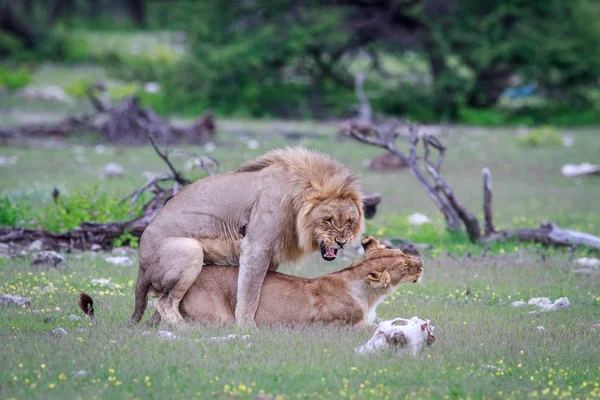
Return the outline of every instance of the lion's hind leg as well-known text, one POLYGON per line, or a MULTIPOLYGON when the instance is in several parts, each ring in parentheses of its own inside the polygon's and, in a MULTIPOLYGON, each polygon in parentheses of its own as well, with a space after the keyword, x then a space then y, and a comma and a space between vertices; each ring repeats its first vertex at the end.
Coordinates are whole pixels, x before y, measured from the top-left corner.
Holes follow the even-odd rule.
POLYGON ((160 245, 159 253, 161 269, 164 273, 160 278, 160 286, 166 294, 157 300, 157 305, 161 315, 166 322, 173 324, 184 324, 185 321, 179 310, 179 304, 187 291, 192 285, 198 276, 203 266, 204 256, 203 248, 198 240, 189 238, 168 238, 160 245))

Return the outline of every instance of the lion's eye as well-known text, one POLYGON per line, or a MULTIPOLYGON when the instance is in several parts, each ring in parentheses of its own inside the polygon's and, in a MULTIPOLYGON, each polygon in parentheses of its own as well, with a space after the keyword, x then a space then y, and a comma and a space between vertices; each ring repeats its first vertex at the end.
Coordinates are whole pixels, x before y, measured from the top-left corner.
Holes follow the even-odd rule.
POLYGON ((333 222, 333 218, 331 217, 330 217, 325 220, 328 224, 331 224, 333 222))

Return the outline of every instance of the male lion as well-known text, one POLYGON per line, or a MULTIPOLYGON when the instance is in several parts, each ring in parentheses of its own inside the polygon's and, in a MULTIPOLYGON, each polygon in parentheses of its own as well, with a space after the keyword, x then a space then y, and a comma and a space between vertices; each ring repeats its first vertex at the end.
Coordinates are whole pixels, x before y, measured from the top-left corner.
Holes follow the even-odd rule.
MULTIPOLYGON (((256 323, 262 325, 302 326, 319 323, 338 325, 362 326, 373 323, 376 316, 376 308, 380 301, 394 292, 401 283, 415 283, 423 273, 423 263, 420 258, 408 255, 399 250, 382 248, 374 237, 365 237, 362 242, 367 254, 364 258, 356 261, 345 269, 313 279, 302 278, 271 271, 267 272, 255 317, 256 323)), ((179 306, 180 312, 192 321, 228 324, 233 322, 237 295, 237 276, 241 269, 231 266, 206 266, 184 296, 179 306)), ((78 306, 96 323, 92 298, 82 292, 78 306)), ((161 309, 157 302, 157 310, 152 318, 152 322, 160 322, 161 309)), ((156 294, 150 289, 150 295, 156 294)))
POLYGON ((362 232, 364 224, 361 188, 352 171, 327 155, 301 148, 288 148, 272 151, 241 166, 234 172, 206 178, 189 185, 168 202, 147 227, 140 240, 139 269, 135 294, 135 308, 130 321, 138 323, 147 305, 149 289, 158 297, 157 305, 163 312, 162 318, 171 323, 184 323, 178 304, 198 276, 204 265, 228 265, 239 266, 235 320, 238 325, 253 325, 263 283, 267 270, 276 270, 281 263, 298 261, 302 256, 320 249, 323 259, 330 261, 336 258, 337 251, 362 232))

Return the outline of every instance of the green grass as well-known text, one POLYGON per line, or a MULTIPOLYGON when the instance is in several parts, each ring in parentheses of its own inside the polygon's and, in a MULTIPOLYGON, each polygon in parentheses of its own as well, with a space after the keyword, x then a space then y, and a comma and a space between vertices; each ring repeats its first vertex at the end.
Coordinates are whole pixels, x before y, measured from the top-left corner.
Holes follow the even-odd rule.
MULTIPOLYGON (((368 340, 373 330, 343 330, 321 327, 295 331, 265 328, 251 334, 251 348, 244 343, 210 344, 203 339, 237 332, 235 328, 199 327, 172 331, 184 339, 165 343, 154 337, 157 330, 144 327, 127 328, 122 325, 132 310, 136 267, 117 267, 103 262, 102 255, 66 254, 69 271, 40 271, 30 266, 30 259, 0 260, 0 293, 30 296, 33 305, 28 309, 0 307, 0 398, 241 398, 256 398, 260 392, 284 398, 512 398, 539 397, 588 398, 600 395, 600 335, 589 328, 600 319, 600 276, 576 275, 565 251, 543 249, 547 261, 541 261, 538 247, 510 242, 493 244, 487 258, 476 258, 486 246, 470 244, 464 234, 446 232, 443 219, 408 171, 386 174, 373 173, 364 168, 363 161, 377 156, 381 150, 338 138, 333 124, 218 120, 215 157, 221 161, 221 172, 233 170, 238 164, 275 147, 296 143, 322 150, 351 165, 360 176, 366 192, 380 192, 384 198, 375 218, 368 223, 368 232, 384 237, 402 237, 434 245, 425 255, 424 285, 405 285, 379 307, 380 318, 420 316, 431 320, 436 329, 437 342, 416 358, 382 354, 369 357, 354 356, 353 349, 368 340), (525 309, 510 308, 511 302, 536 296, 569 297, 573 309, 530 317, 525 309), (101 325, 94 327, 86 321, 69 321, 69 315, 78 313, 76 303, 78 291, 86 291, 95 297, 101 325), (411 228, 406 216, 417 211, 430 215, 434 224, 411 228), (89 280, 104 277, 119 285, 113 288, 92 287, 89 280), (307 132, 314 135, 296 142, 284 139, 285 132, 307 132), (70 332, 66 338, 53 338, 48 334, 58 326, 70 332), (255 138, 261 148, 250 150, 244 138, 255 138), (542 335, 535 328, 543 324, 548 331, 542 335), (57 289, 53 291, 35 291, 49 285, 57 289), (498 370, 484 370, 481 365, 494 365, 498 370), (85 377, 73 376, 79 370, 88 371, 85 377)), ((495 221, 498 228, 537 226, 543 220, 552 220, 564 227, 600 234, 600 218, 596 201, 600 195, 600 181, 594 178, 568 179, 559 175, 562 164, 596 160, 600 150, 596 129, 573 129, 568 132, 574 139, 573 147, 523 147, 514 129, 455 128, 440 140, 449 147, 443 172, 462 202, 481 219, 481 168, 489 166, 493 175, 495 221)), ((108 147, 100 154, 88 139, 76 138, 66 142, 42 142, 43 146, 0 147, 0 156, 18 156, 17 164, 1 166, 0 197, 8 197, 18 208, 38 215, 54 207, 51 192, 57 186, 65 201, 94 191, 109 198, 120 198, 145 182, 142 171, 167 172, 166 167, 150 147, 108 147), (120 179, 100 179, 100 169, 110 161, 124 166, 127 175, 120 179)), ((311 257, 304 265, 284 268, 287 273, 313 277, 349 265, 351 254, 346 253, 332 264, 311 257)), ((23 219, 17 225, 35 227, 45 221, 23 219)), ((188 158, 173 155, 173 162, 180 168, 188 158)), ((200 171, 186 174, 193 179, 204 176, 200 171)), ((203 149, 186 145, 186 149, 203 153, 203 149)), ((58 222, 58 215, 44 222, 58 222)))
MULTIPOLYGON (((28 266, 28 260, 5 261, 0 264, 1 292, 29 296, 33 303, 29 309, 0 308, 0 397, 5 398, 228 398, 253 399, 261 392, 284 398, 518 398, 528 397, 587 398, 600 393, 599 334, 589 329, 598 319, 600 278, 570 274, 572 265, 561 256, 542 262, 531 252, 477 260, 440 258, 426 260, 424 285, 405 285, 380 305, 378 315, 384 319, 418 316, 430 319, 436 328, 436 342, 416 357, 381 354, 367 357, 355 355, 352 350, 370 338, 373 329, 355 330, 318 327, 303 330, 263 329, 250 333, 250 346, 242 342, 214 344, 204 341, 208 337, 239 333, 236 329, 198 326, 172 331, 183 339, 171 342, 160 341, 154 336, 159 328, 136 327, 132 329, 122 326, 131 311, 133 286, 138 269, 118 267, 105 263, 100 256, 68 255, 69 272, 40 271, 28 266), (509 302, 528 299, 533 296, 568 297, 574 305, 570 310, 528 316, 529 308, 512 308, 509 302), (96 312, 102 324, 93 327, 87 320, 69 321, 69 314, 83 315, 76 309, 78 291, 86 291, 96 299, 96 312), (115 288, 91 287, 90 278, 107 278, 119 285, 115 288), (66 329, 69 335, 63 338, 52 338, 49 334, 56 326, 66 329), (54 286, 54 291, 35 291, 49 285, 54 286), (73 376, 79 370, 88 371, 85 377, 73 376), (483 370, 482 365, 494 365, 496 370, 483 370), (547 329, 546 334, 536 331, 539 324, 547 329)), ((316 276, 344 265, 310 259, 303 268, 285 269, 304 276, 316 276)))

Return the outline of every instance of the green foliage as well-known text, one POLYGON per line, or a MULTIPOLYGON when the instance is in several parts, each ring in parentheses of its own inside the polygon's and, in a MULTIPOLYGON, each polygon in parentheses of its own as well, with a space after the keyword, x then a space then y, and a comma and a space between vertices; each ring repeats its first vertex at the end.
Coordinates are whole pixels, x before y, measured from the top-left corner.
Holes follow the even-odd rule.
POLYGON ((538 128, 533 129, 525 136, 520 139, 521 144, 528 146, 534 147, 545 146, 559 146, 563 143, 560 135, 556 129, 550 126, 543 126, 538 128))
POLYGON ((128 246, 134 248, 139 248, 139 238, 133 235, 129 232, 126 232, 117 238, 113 240, 112 246, 115 247, 128 246))
POLYGON ((89 42, 82 38, 78 36, 74 36, 66 38, 64 46, 64 56, 63 60, 66 62, 71 63, 87 62, 94 61, 95 56, 89 42))
POLYGON ((128 84, 110 87, 108 90, 110 97, 117 100, 121 99, 125 97, 137 95, 141 90, 140 86, 135 83, 130 83, 128 84))
POLYGON ((92 82, 87 79, 80 78, 71 81, 68 85, 64 87, 65 92, 69 95, 76 98, 82 98, 86 96, 86 91, 92 86, 92 82))
POLYGON ((26 201, 20 201, 6 196, 0 200, 0 225, 33 227, 54 232, 59 232, 73 229, 84 222, 96 222, 103 223, 126 220, 130 219, 139 212, 141 206, 137 204, 132 206, 128 203, 119 204, 120 199, 108 193, 98 193, 97 189, 81 192, 67 196, 60 196, 56 202, 50 201, 45 202, 41 207, 33 207, 26 201))
POLYGON ((22 88, 26 86, 32 81, 32 77, 30 73, 26 69, 22 68, 14 70, 8 69, 0 66, 0 89, 11 90, 16 90, 22 88))

